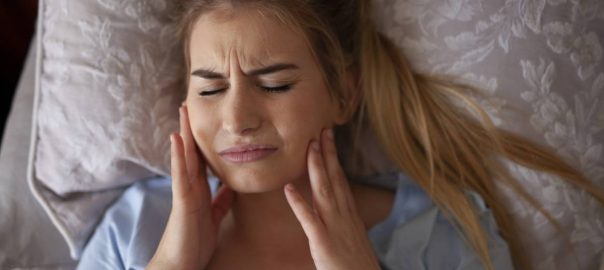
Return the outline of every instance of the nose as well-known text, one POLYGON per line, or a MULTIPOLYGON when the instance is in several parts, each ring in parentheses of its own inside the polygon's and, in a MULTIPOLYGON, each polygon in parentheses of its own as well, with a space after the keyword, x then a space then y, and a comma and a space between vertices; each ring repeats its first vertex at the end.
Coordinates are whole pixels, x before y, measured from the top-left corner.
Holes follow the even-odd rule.
POLYGON ((259 129, 262 123, 261 110, 260 106, 254 100, 253 93, 250 93, 255 90, 247 87, 243 84, 239 84, 239 86, 234 85, 226 91, 227 94, 223 106, 223 129, 232 135, 248 135, 259 129))

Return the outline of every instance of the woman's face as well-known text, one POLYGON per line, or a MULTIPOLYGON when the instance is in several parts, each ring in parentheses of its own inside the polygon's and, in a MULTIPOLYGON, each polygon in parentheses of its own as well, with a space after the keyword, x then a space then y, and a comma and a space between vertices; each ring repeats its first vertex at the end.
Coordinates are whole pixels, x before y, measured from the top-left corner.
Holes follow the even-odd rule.
POLYGON ((312 138, 318 138, 323 128, 342 123, 343 119, 336 103, 331 101, 319 67, 303 38, 275 20, 249 10, 237 10, 229 20, 215 20, 222 10, 203 15, 194 25, 190 45, 190 55, 191 67, 190 82, 186 99, 193 136, 214 173, 235 191, 247 193, 264 192, 280 188, 288 182, 307 179, 307 149, 312 138), (245 162, 237 161, 242 155, 221 155, 221 152, 233 147, 255 144, 272 147, 272 151, 249 152, 248 155, 267 155, 258 159, 245 162))

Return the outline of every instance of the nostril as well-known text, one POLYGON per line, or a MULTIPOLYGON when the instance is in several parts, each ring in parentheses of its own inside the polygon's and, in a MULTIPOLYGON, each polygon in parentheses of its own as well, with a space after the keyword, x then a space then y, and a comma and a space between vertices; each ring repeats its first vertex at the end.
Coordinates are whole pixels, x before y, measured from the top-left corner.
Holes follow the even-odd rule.
POLYGON ((260 124, 255 124, 257 125, 234 125, 226 126, 225 129, 226 130, 231 134, 241 135, 248 134, 252 133, 260 128, 260 124))
POLYGON ((252 128, 247 128, 245 129, 240 133, 244 134, 252 132, 254 129, 252 128))

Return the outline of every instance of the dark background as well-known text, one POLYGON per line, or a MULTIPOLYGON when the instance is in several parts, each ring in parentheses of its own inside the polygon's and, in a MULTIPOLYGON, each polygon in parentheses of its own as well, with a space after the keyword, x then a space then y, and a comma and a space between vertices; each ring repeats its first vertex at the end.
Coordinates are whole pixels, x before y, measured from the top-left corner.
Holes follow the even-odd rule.
POLYGON ((0 142, 4 134, 4 130, 6 119, 10 110, 13 97, 23 66, 32 36, 33 36, 37 14, 37 0, 0 0, 0 88, 3 92, 0 96, 0 142))

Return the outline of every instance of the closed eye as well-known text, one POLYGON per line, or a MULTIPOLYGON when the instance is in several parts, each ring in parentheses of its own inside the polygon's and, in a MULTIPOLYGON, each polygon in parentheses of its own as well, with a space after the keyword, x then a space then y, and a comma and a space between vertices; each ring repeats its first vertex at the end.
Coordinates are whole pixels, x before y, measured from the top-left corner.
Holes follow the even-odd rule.
MULTIPOLYGON (((273 87, 263 86, 259 86, 259 87, 268 92, 283 92, 287 91, 291 89, 292 84, 287 84, 285 85, 277 86, 273 87)), ((208 91, 203 91, 198 94, 201 96, 206 96, 213 95, 227 89, 228 88, 222 88, 220 89, 208 91)))
POLYGON ((210 91, 203 91, 198 94, 201 96, 205 96, 214 95, 214 94, 222 91, 226 89, 227 88, 223 88, 223 89, 214 90, 210 91))
POLYGON ((290 89, 291 88, 291 84, 286 84, 281 86, 271 87, 261 86, 265 91, 272 92, 284 92, 290 89))

